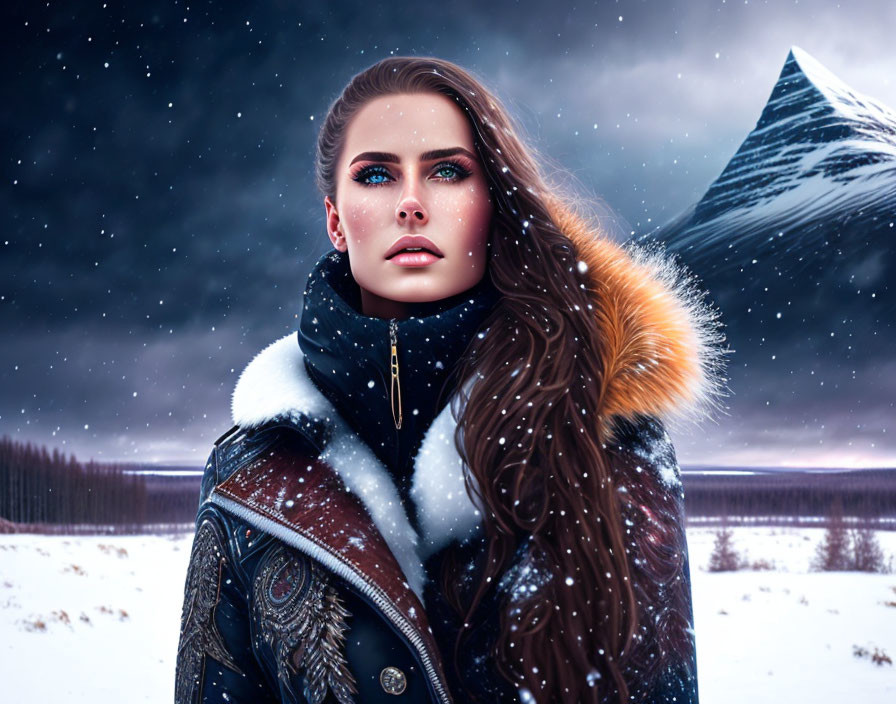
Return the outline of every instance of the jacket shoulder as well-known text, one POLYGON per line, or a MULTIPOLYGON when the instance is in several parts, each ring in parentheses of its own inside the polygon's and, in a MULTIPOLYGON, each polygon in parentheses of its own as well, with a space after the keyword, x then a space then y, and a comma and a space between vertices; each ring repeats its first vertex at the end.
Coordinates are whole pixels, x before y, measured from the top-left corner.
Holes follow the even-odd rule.
POLYGON ((661 481, 667 489, 682 490, 681 473, 673 443, 662 421, 656 416, 639 414, 630 418, 616 417, 613 424, 611 438, 607 443, 607 449, 617 461, 632 465, 635 472, 646 471, 661 481))
POLYGON ((225 481, 240 469, 277 443, 288 440, 308 451, 319 452, 322 448, 325 437, 325 430, 320 423, 309 422, 304 424, 290 423, 274 423, 258 427, 244 428, 238 425, 233 426, 216 440, 204 468, 200 494, 200 506, 205 503, 215 486, 225 481))

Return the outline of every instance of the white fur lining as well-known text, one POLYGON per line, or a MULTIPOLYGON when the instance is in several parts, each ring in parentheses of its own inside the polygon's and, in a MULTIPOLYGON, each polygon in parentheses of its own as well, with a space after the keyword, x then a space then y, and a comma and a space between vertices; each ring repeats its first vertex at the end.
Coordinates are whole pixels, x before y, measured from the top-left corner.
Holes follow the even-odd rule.
POLYGON ((232 397, 232 414, 234 423, 244 427, 255 427, 277 418, 288 417, 292 411, 301 411, 315 417, 331 415, 335 409, 317 389, 309 378, 304 367, 303 356, 295 334, 290 334, 274 342, 257 354, 240 375, 232 397))
POLYGON ((410 586, 421 599, 426 577, 422 561, 454 539, 463 540, 471 536, 479 526, 481 513, 465 491, 462 461, 454 444, 455 416, 452 410, 456 400, 452 399, 435 419, 426 433, 414 462, 411 496, 417 507, 423 535, 421 540, 411 525, 407 513, 403 510, 396 487, 387 469, 364 442, 349 426, 308 377, 295 333, 279 339, 260 352, 242 372, 232 397, 233 422, 243 428, 255 427, 274 420, 291 418, 298 420, 299 414, 326 419, 331 429, 331 435, 321 455, 338 473, 348 488, 359 496, 400 565, 410 586))
POLYGON ((456 414, 451 408, 458 406, 459 397, 455 395, 434 420, 425 434, 419 450, 415 458, 415 466, 410 494, 418 509, 417 513, 424 540, 420 553, 424 558, 436 552, 454 540, 462 542, 473 535, 481 523, 481 505, 471 500, 465 488, 463 463, 455 445, 456 414))

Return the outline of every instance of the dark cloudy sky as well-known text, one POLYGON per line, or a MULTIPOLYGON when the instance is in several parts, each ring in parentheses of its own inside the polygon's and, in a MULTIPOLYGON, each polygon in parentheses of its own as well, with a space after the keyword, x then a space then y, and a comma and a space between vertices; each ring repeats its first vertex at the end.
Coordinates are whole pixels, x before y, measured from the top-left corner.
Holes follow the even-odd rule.
MULTIPOLYGON (((202 463, 215 437, 229 427, 229 397, 237 375, 255 352, 295 327, 306 273, 328 245, 323 225, 324 208, 311 179, 315 137, 326 108, 354 73, 390 54, 437 55, 475 71, 500 95, 526 128, 530 141, 608 210, 607 226, 621 236, 651 229, 678 214, 702 195, 755 124, 792 44, 803 48, 855 89, 896 107, 892 38, 896 9, 893 2, 649 2, 537 3, 272 2, 247 11, 235 3, 6 2, 2 8, 3 176, 0 192, 0 433, 74 452, 81 458, 202 463)), ((730 460, 720 439, 703 445, 699 435, 680 439, 682 463, 730 460)), ((740 446, 736 461, 751 459, 740 446)))

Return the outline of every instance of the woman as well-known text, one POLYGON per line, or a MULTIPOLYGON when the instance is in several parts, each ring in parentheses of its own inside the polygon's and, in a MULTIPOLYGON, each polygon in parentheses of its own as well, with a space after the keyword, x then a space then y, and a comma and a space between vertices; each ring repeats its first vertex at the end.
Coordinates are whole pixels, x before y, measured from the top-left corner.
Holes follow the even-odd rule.
POLYGON ((217 442, 206 467, 185 594, 177 674, 176 702, 381 702, 397 695, 414 702, 697 702, 695 643, 679 468, 663 423, 671 417, 711 408, 721 391, 718 323, 688 279, 658 253, 616 246, 589 226, 544 178, 500 101, 460 66, 433 58, 392 57, 358 74, 331 107, 319 135, 317 170, 333 250, 318 261, 308 278, 299 330, 264 349, 242 373, 233 396, 234 427, 217 442))

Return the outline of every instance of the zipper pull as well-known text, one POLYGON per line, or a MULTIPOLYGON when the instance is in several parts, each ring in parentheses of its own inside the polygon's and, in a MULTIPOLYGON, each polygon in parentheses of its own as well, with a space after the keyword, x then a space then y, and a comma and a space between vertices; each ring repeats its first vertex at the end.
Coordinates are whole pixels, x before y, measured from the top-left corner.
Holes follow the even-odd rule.
POLYGON ((391 319, 389 328, 391 352, 390 359, 391 378, 390 389, 390 398, 392 414, 396 429, 400 429, 402 422, 401 394, 400 389, 399 373, 397 351, 397 320, 391 319), (396 415, 396 389, 397 391, 397 418, 396 415))

